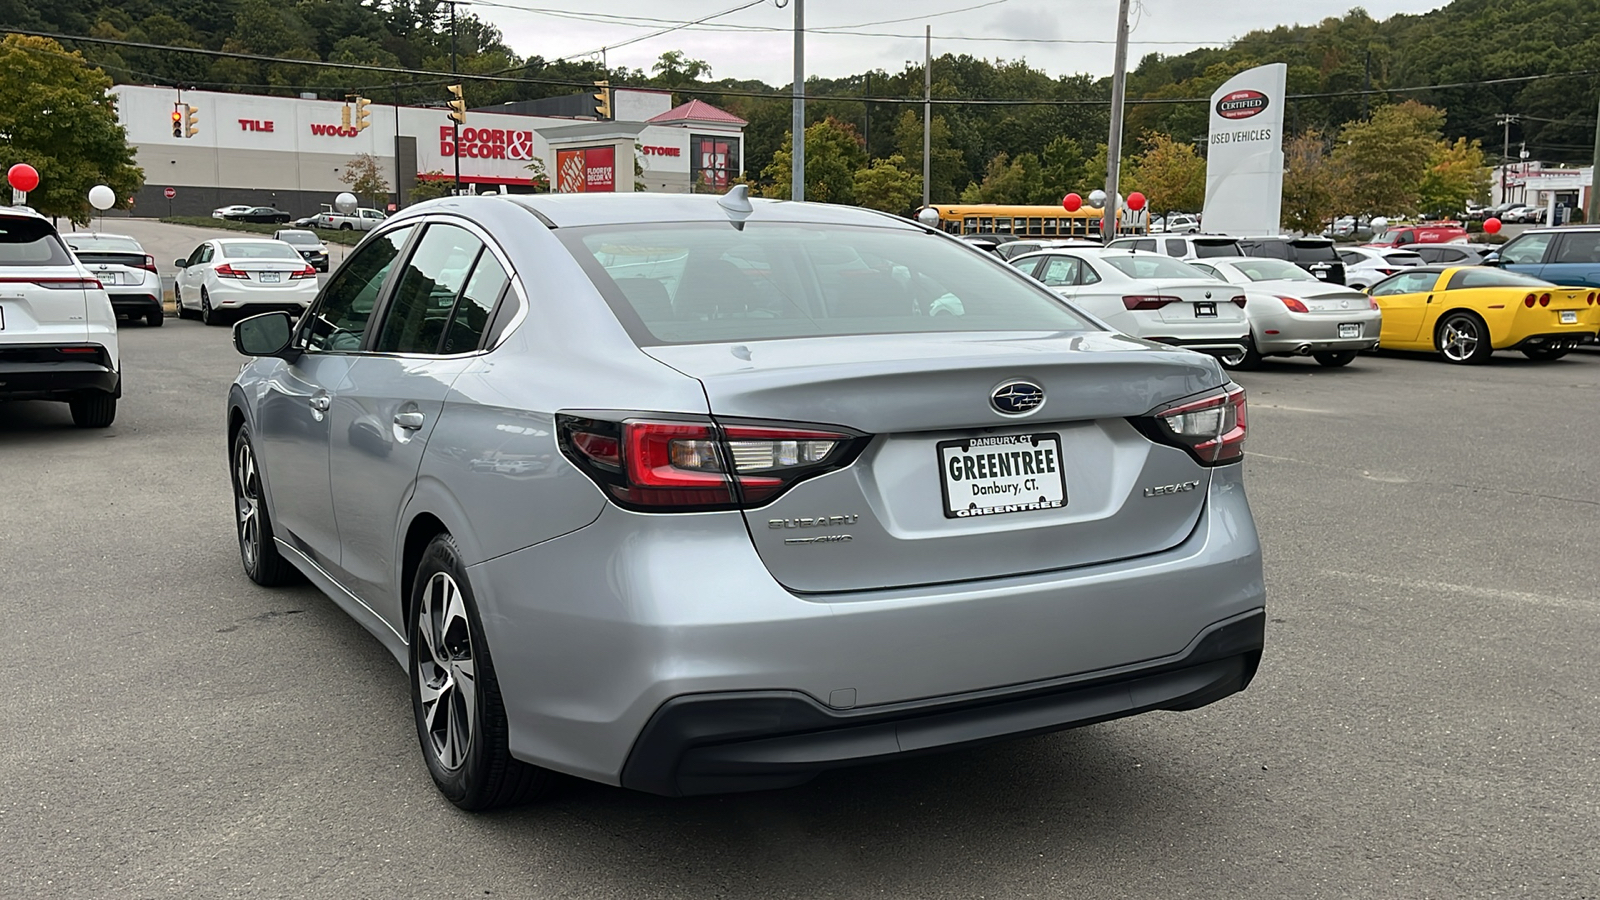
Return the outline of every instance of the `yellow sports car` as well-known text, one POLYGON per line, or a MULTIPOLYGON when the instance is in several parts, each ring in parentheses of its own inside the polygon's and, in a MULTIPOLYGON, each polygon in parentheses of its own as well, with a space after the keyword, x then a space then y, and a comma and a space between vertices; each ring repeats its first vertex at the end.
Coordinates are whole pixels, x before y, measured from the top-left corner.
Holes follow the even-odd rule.
POLYGON ((1434 350, 1451 363, 1482 363, 1496 350, 1515 349, 1536 360, 1557 360, 1577 345, 1595 342, 1600 328, 1600 298, 1593 288, 1563 287, 1533 277, 1484 266, 1450 267, 1431 266, 1406 269, 1372 286, 1368 292, 1383 311, 1379 346, 1386 349, 1434 350))

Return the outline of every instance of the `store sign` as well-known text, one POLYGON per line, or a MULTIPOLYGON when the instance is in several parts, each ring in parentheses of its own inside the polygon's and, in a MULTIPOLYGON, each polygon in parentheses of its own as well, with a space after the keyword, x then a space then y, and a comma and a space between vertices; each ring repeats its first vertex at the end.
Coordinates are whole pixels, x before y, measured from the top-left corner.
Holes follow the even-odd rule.
POLYGON ((568 193, 591 192, 615 192, 615 147, 606 146, 557 151, 557 163, 556 192, 568 193))
POLYGON ((451 126, 440 126, 440 154, 446 157, 458 155, 465 158, 529 160, 534 157, 534 131, 464 127, 459 129, 459 143, 456 142, 456 129, 451 126))
POLYGON ((271 133, 275 130, 273 121, 267 120, 237 119, 242 131, 271 133))
POLYGON ((1202 216, 1207 232, 1235 235, 1266 235, 1279 233, 1283 175, 1282 130, 1287 67, 1282 63, 1259 66, 1240 73, 1221 86, 1211 97, 1205 204, 1202 216))
POLYGON ((315 136, 357 137, 361 133, 357 128, 314 123, 309 125, 311 133, 315 136))
POLYGON ((661 146, 651 146, 645 145, 640 147, 644 156, 664 156, 677 157, 681 156, 681 149, 677 147, 661 146))

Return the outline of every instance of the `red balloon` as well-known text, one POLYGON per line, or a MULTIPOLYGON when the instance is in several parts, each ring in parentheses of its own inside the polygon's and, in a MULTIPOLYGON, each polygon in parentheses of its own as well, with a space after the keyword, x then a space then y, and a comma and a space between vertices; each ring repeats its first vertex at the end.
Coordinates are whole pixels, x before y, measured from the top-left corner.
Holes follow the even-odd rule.
POLYGON ((16 163, 8 171, 8 181, 11 187, 19 191, 27 192, 32 191, 39 185, 40 178, 36 169, 27 163, 16 163))
POLYGON ((1082 207, 1083 201, 1081 197, 1076 192, 1066 194, 1062 201, 1062 205, 1068 212, 1074 212, 1082 207))
POLYGON ((1483 230, 1488 233, 1492 234, 1497 233, 1502 229, 1502 221, 1496 217, 1489 217, 1483 221, 1483 230))
POLYGON ((1140 192, 1136 191, 1129 194, 1126 200, 1127 207, 1134 211, 1142 210, 1146 204, 1146 197, 1140 192))

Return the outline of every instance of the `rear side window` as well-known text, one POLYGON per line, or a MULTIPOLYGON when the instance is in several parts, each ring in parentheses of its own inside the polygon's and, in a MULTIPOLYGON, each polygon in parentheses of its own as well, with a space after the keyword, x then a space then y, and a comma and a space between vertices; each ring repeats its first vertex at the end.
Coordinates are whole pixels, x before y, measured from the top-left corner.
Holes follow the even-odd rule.
POLYGON ((29 218, 0 217, 0 266, 72 266, 72 258, 57 235, 55 229, 46 221, 29 218))
POLYGON ((1600 232, 1572 232, 1562 236, 1551 262, 1556 263, 1567 263, 1590 264, 1600 263, 1600 232))
POLYGON ((1409 251, 1404 252, 1394 252, 1382 254, 1385 261, 1392 265, 1399 266, 1416 266, 1426 264, 1421 254, 1409 251))
POLYGON ((1258 257, 1281 259, 1290 259, 1287 249, 1287 244, 1279 241, 1263 241, 1259 242, 1252 242, 1243 244, 1243 254, 1258 257))
POLYGON ((1187 251, 1187 247, 1185 241, 1178 239, 1168 239, 1164 241, 1166 253, 1170 256, 1179 257, 1186 255, 1187 251))
POLYGON ((829 225, 748 223, 741 231, 720 223, 564 228, 556 232, 639 344, 698 343, 857 334, 1085 330, 1093 328, 1039 285, 940 238, 909 229, 829 225))
POLYGON ((1217 241, 1209 241, 1197 240, 1193 242, 1194 255, 1199 258, 1208 258, 1246 255, 1238 242, 1229 240, 1217 241))
POLYGON ((1470 267, 1457 270, 1451 277, 1446 288, 1450 290, 1491 287, 1551 287, 1551 282, 1530 276, 1489 267, 1470 267))

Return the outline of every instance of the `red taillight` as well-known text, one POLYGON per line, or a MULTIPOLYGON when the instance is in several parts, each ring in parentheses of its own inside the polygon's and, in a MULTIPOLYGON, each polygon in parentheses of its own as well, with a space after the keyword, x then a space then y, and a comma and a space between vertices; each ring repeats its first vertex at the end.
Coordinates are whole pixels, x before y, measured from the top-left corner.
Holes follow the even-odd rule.
POLYGON ((1589 292, 1587 296, 1587 304, 1593 305, 1596 301, 1596 292, 1589 292))
POLYGON ((642 511, 666 512, 745 508, 767 502, 798 481, 848 465, 868 439, 859 434, 761 425, 718 425, 713 423, 630 419, 618 422, 558 415, 558 424, 567 456, 621 506, 642 511))
POLYGON ((1524 297, 1524 306, 1531 309, 1537 302, 1537 296, 1531 293, 1524 297))
POLYGON ((304 268, 290 275, 291 279, 315 278, 317 274, 316 268, 306 264, 304 268))
POLYGON ((1369 305, 1370 310, 1380 310, 1381 308, 1379 304, 1375 298, 1369 297, 1368 299, 1369 305))
POLYGON ((147 254, 144 257, 144 262, 137 267, 152 273, 157 273, 157 270, 155 260, 153 256, 147 254))
POLYGON ((1132 421, 1140 431, 1156 442, 1185 449, 1200 465, 1213 466, 1235 462, 1243 458, 1243 445, 1247 430, 1247 408, 1245 390, 1237 384, 1229 383, 1203 397, 1162 408, 1132 421))
POLYGON ((1542 307, 1546 307, 1550 304, 1551 296, 1549 293, 1544 293, 1539 298, 1539 305, 1542 307))
POLYGON ((58 351, 64 354, 95 354, 99 352, 99 349, 95 347, 61 347, 58 351))
POLYGON ((1181 298, 1163 295, 1129 295, 1122 298, 1126 310, 1155 310, 1160 309, 1169 304, 1181 302, 1181 298))
POLYGON ((228 278, 249 279, 248 273, 241 270, 235 269, 229 264, 224 263, 217 266, 214 271, 217 276, 223 278, 228 278))
POLYGON ((1309 309, 1301 300, 1291 297, 1278 295, 1278 298, 1290 311, 1298 313, 1308 313, 1309 309))
POLYGON ((1247 299, 1245 295, 1236 295, 1229 300, 1241 309, 1246 307, 1247 299))

